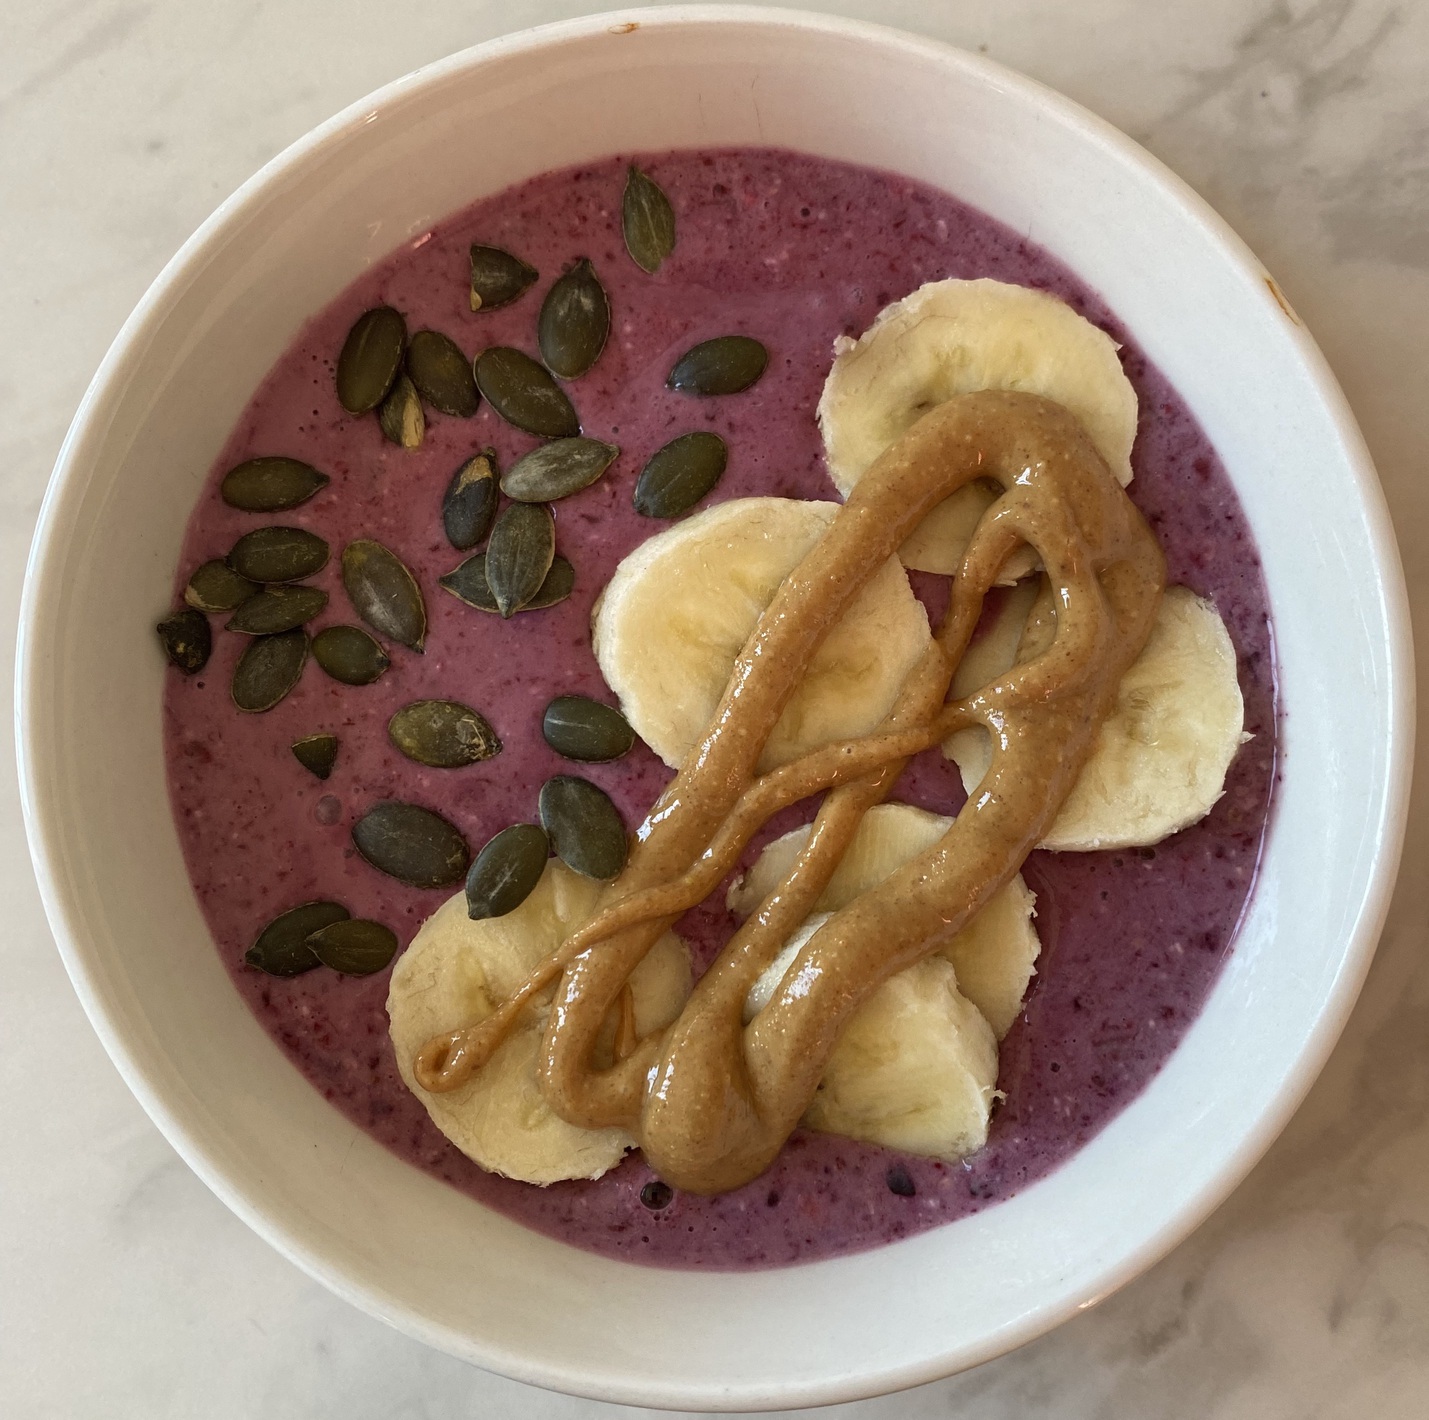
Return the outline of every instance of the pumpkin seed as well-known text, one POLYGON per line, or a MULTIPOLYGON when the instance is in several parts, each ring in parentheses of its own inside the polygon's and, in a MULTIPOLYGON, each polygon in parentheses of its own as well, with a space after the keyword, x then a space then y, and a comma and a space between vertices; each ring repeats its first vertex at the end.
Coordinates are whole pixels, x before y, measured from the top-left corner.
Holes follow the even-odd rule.
POLYGON ((555 375, 568 380, 578 378, 592 367, 602 352, 610 331, 611 317, 608 297, 589 260, 583 257, 553 284, 543 302, 538 320, 538 345, 545 364, 555 375))
POLYGON ((354 415, 365 413, 378 407, 389 392, 401 367, 406 339, 405 321, 399 312, 387 305, 366 311, 352 326, 345 340, 336 368, 336 384, 339 400, 345 410, 354 415))
POLYGON ((241 576, 258 583, 281 583, 297 581, 312 576, 326 565, 329 555, 328 542, 304 529, 273 525, 255 529, 239 538, 227 557, 228 567, 241 576))
POLYGON ((408 450, 420 447, 425 436, 425 418, 416 387, 406 373, 400 373, 377 411, 379 424, 385 439, 408 450))
POLYGON ((505 250, 473 243, 470 249, 470 307, 472 311, 496 309, 515 300, 539 279, 537 270, 505 250))
POLYGON ((312 901, 284 912, 268 924, 245 954, 246 963, 272 976, 291 977, 316 968, 321 963, 307 944, 308 936, 334 923, 347 920, 350 915, 347 909, 334 901, 312 901))
POLYGON ((396 954, 398 943, 395 933, 382 924, 371 920, 350 918, 329 924, 310 934, 305 945, 321 964, 346 975, 363 976, 372 974, 385 968, 396 954))
POLYGON ((497 504, 497 474, 495 450, 489 448, 465 461, 455 472, 443 498, 442 510, 443 526, 449 542, 459 550, 467 550, 481 541, 489 532, 497 504))
POLYGON ((591 878, 606 880, 615 878, 624 866, 628 850, 628 836, 619 812, 609 797, 593 783, 580 777, 560 775, 549 779, 540 790, 538 804, 540 821, 549 836, 556 855, 573 870, 591 878))
POLYGON ((427 624, 425 604, 420 588, 412 574, 396 555, 380 543, 369 539, 360 539, 348 544, 342 555, 342 579, 352 604, 363 620, 377 632, 418 652, 423 650, 427 624))
POLYGON ((492 758, 502 750, 501 742, 490 725, 479 712, 458 702, 432 699, 414 702, 398 710, 389 720, 388 733, 393 745, 410 760, 432 767, 455 768, 492 758))
POLYGON ((585 762, 606 762, 620 758, 631 749, 635 741, 634 731, 617 709, 584 696, 569 695, 558 697, 549 703, 543 715, 542 734, 548 745, 564 758, 585 762))
POLYGON ((335 625, 324 628, 312 640, 312 653, 319 665, 328 675, 342 683, 355 686, 372 684, 390 667, 390 659, 377 641, 361 628, 349 625, 335 625))
POLYGON ((500 480, 501 491, 514 500, 531 503, 556 501, 588 487, 601 477, 620 452, 616 446, 592 438, 578 437, 555 439, 532 450, 516 462, 500 480))
POLYGON ((701 396, 714 396, 735 394, 749 388, 759 379, 767 365, 767 350, 760 342, 749 337, 736 335, 715 338, 695 345, 677 362, 667 379, 667 386, 673 390, 701 396))
POLYGON ((484 350, 475 362, 475 378, 480 392, 503 419, 524 431, 546 438, 571 437, 580 433, 579 419, 568 398, 545 368, 525 353, 511 347, 496 346, 484 350))
POLYGON ((201 612, 231 612, 259 590, 259 585, 237 574, 224 561, 216 559, 200 565, 192 575, 184 592, 184 599, 189 606, 201 612))
POLYGON ((633 502, 637 512, 648 517, 666 519, 677 518, 694 507, 717 484, 727 465, 728 450, 724 440, 710 431, 695 431, 675 438, 657 451, 645 465, 635 485, 633 502))
POLYGON ((255 512, 277 512, 295 507, 307 501, 331 481, 328 477, 300 460, 282 456, 261 456, 241 462, 226 474, 220 486, 220 493, 224 502, 238 509, 255 512))
POLYGON ((364 858, 378 870, 412 886, 436 888, 460 881, 466 873, 470 855, 466 842, 459 830, 441 815, 413 804, 388 799, 375 805, 353 826, 352 840, 364 858))
POLYGON ((290 749, 300 764, 320 780, 327 780, 334 766, 339 746, 339 740, 335 734, 324 732, 307 736, 294 741, 290 749))
MULTIPOLYGON (((440 585, 468 605, 485 612, 500 614, 487 580, 485 567, 486 553, 475 554, 452 572, 439 579, 440 585)), ((550 570, 537 593, 518 612, 536 611, 557 604, 570 596, 574 583, 574 568, 563 556, 556 554, 550 570)))
POLYGON ((210 657, 212 648, 212 634, 206 615, 190 606, 173 613, 158 623, 156 629, 169 662, 186 675, 192 675, 202 670, 210 657))
POLYGON ((469 917, 474 920, 505 916, 520 905, 538 884, 545 870, 550 850, 548 836, 542 828, 533 824, 516 824, 496 834, 478 853, 466 878, 466 893, 469 917))
POLYGON ((545 504, 512 503, 500 514, 492 531, 485 558, 486 579, 499 614, 505 619, 527 604, 537 595, 553 565, 555 540, 554 518, 545 504))
POLYGON ((308 656, 309 642, 306 632, 300 627, 277 634, 257 637, 245 648, 235 668, 231 688, 232 699, 240 710, 252 713, 266 712, 278 704, 298 683, 308 656))
POLYGON ((653 275, 673 250, 676 239, 676 227, 673 207, 663 190, 647 175, 631 164, 629 169, 622 202, 622 225, 625 244, 630 255, 644 271, 653 275))
POLYGON ((226 624, 226 629, 250 635, 268 635, 288 631, 311 620, 325 608, 328 600, 326 592, 308 585, 278 585, 261 589, 240 606, 226 624))
POLYGON ((470 417, 477 412, 479 397, 471 362, 452 339, 438 331, 423 329, 411 337, 405 356, 407 373, 421 398, 441 413, 456 417, 470 417))

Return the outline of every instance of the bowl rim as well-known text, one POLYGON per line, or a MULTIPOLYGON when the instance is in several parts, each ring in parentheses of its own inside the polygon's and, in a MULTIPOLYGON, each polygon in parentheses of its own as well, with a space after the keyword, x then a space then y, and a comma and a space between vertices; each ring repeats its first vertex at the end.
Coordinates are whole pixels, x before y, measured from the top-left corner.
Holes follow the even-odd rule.
POLYGON ((1122 1287, 1180 1243, 1234 1190, 1281 1132, 1317 1078, 1348 1019, 1369 968, 1392 895, 1407 819, 1415 729, 1414 649, 1403 570, 1387 504, 1359 427, 1326 359, 1250 248, 1187 183, 1110 123, 1040 82, 947 43, 876 23, 800 10, 741 4, 698 4, 611 11, 545 24, 484 41, 403 75, 350 104, 282 150, 220 204, 166 263, 119 331, 89 385, 60 448, 41 506, 22 587, 15 679, 15 720, 20 798, 28 844, 48 923, 81 1005, 124 1082, 179 1155, 223 1202, 290 1261, 347 1301, 416 1339, 520 1381, 605 1401, 679 1409, 784 1407, 828 1404, 875 1396, 944 1377, 1023 1345, 1122 1287), (1280 1091, 1192 1202, 1105 1270, 1085 1299, 1049 1303, 980 1343, 815 1384, 790 1383, 777 1392, 742 1390, 737 1381, 715 1389, 640 1379, 618 1384, 452 1334, 348 1276, 325 1258, 323 1246, 302 1236, 229 1178, 199 1126, 186 1123, 149 1072, 108 999, 108 986, 65 896, 61 823, 38 789, 45 778, 30 734, 46 654, 36 632, 72 504, 83 495, 90 452, 103 438, 108 413, 123 397, 126 370, 217 237, 275 182, 346 137, 377 110, 493 59, 551 48, 628 26, 670 28, 725 24, 766 27, 862 42, 951 65, 972 78, 996 84, 1053 117, 1157 187, 1299 328, 1296 337, 1307 378, 1339 435, 1373 549, 1372 581, 1383 611, 1389 696, 1389 782, 1375 829, 1378 851, 1339 972, 1280 1091))

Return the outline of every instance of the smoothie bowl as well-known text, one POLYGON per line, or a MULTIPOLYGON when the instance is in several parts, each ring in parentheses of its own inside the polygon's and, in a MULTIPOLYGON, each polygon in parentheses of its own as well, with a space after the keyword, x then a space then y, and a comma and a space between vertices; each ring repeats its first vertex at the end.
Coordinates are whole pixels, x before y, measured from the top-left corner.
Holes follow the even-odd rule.
POLYGON ((21 695, 26 808, 48 909, 85 1006, 134 1090, 190 1163, 255 1228, 341 1294, 429 1342, 514 1377, 635 1404, 747 1408, 835 1401, 936 1377, 1022 1342, 1128 1279, 1204 1217, 1269 1143, 1331 1048, 1369 960, 1397 857, 1409 763, 1409 655, 1399 567, 1375 480, 1342 399, 1294 315, 1237 239, 1143 153, 1061 99, 975 59, 888 32, 810 17, 701 8, 580 21, 485 46, 399 82, 291 149, 222 208, 146 296, 85 399, 48 498, 27 589, 21 695))

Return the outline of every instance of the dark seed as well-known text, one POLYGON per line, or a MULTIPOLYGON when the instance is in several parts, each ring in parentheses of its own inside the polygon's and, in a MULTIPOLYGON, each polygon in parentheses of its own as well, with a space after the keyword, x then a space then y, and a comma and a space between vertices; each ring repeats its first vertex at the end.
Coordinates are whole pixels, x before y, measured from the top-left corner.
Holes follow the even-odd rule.
POLYGON ((230 569, 255 583, 279 583, 297 581, 312 576, 326 565, 329 555, 328 542, 304 529, 274 525, 255 529, 239 538, 226 559, 230 569))
POLYGON ((660 1211, 669 1206, 675 1196, 673 1188, 661 1180, 649 1180, 640 1190, 640 1200, 643 1206, 652 1211, 660 1211))
POLYGON ((916 1186, 906 1167, 895 1164, 889 1168, 886 1174, 886 1184, 891 1193, 901 1197, 912 1197, 916 1195, 916 1186))
POLYGON ((449 821, 432 811, 394 799, 375 804, 355 825, 351 834, 360 854, 375 868, 412 886, 436 888, 454 883, 464 878, 469 862, 469 851, 463 835, 449 821))
POLYGON ((256 512, 278 512, 298 506, 313 496, 330 482, 329 478, 304 462, 284 456, 264 456, 250 459, 236 466, 225 475, 220 488, 222 500, 237 509, 256 512))
POLYGON ((185 590, 184 598, 188 605, 199 611, 212 613, 232 611, 259 590, 259 585, 237 574, 223 560, 213 560, 203 564, 193 573, 185 590))
POLYGON ((555 439, 532 450, 516 462, 501 479, 500 488, 507 496, 520 502, 537 503, 556 501, 588 487, 601 477, 620 452, 616 446, 595 439, 579 437, 555 439))
POLYGON ((379 424, 385 439, 408 450, 420 447, 425 436, 425 418, 418 393, 408 374, 402 373, 396 379, 378 411, 379 424))
POLYGON ((652 179, 632 165, 629 169, 622 202, 622 224, 625 243, 629 254, 642 269, 653 275, 674 249, 676 237, 675 215, 668 197, 652 179))
POLYGON ((291 977, 316 968, 320 963, 307 944, 307 938, 319 930, 349 918, 349 911, 338 903, 327 901, 312 901, 284 912, 268 924, 245 954, 245 963, 273 976, 291 977))
POLYGON ((298 683, 308 656, 309 641, 306 633, 301 627, 273 635, 257 637, 245 648, 235 668, 231 689, 232 699, 240 710, 252 713, 266 712, 279 703, 298 683))
POLYGON ((539 274, 536 269, 503 249, 475 244, 470 249, 470 306, 472 311, 496 309, 515 300, 537 281, 539 274))
POLYGON ((388 733, 393 745, 410 760, 432 767, 455 768, 492 758, 501 751, 501 742, 490 725, 479 712, 458 702, 443 700, 421 700, 399 709, 389 720, 388 733))
POLYGON ((443 526, 449 542, 459 550, 467 550, 481 541, 489 532, 497 504, 497 474, 495 450, 489 448, 464 462, 456 471, 444 496, 442 507, 443 526))
POLYGON ((555 539, 554 520, 548 507, 542 504, 515 503, 508 506, 497 519, 486 551, 485 568, 488 585, 500 615, 506 618, 535 598, 553 564, 555 539))
POLYGON ((390 660, 379 643, 361 628, 348 625, 335 625, 324 628, 312 640, 312 653, 319 665, 328 675, 342 683, 354 686, 372 684, 389 668, 390 660))
POLYGON ((693 508, 718 482, 727 465, 727 446, 719 436, 709 431, 696 431, 678 437, 659 449, 646 464, 635 485, 633 500, 637 512, 647 517, 667 519, 678 517, 693 508))
POLYGON ((390 963, 397 950, 397 937, 389 928, 377 922, 365 919, 348 919, 332 923, 313 932, 306 940, 306 946, 323 965, 347 975, 364 976, 380 971, 390 963))
POLYGON ((546 438, 572 437, 580 432, 579 420, 568 398, 545 368, 519 349, 498 346, 484 350, 475 362, 475 378, 481 393, 501 417, 518 428, 546 438))
POLYGON ((558 554, 553 559, 551 568, 537 592, 520 610, 524 612, 541 610, 563 601, 570 596, 574 585, 574 569, 568 560, 558 554))
POLYGON ((200 611, 188 606, 172 614, 157 624, 156 629, 168 660, 186 675, 192 675, 203 669, 211 655, 212 636, 207 617, 200 611))
POLYGON ((556 698, 545 709, 542 724, 542 732, 547 744, 559 754, 569 759, 585 762, 607 762, 621 757, 631 749, 635 740, 634 732, 621 713, 613 707, 583 696, 569 695, 556 698))
POLYGON ((304 585, 279 585, 263 588, 243 603, 226 623, 226 629, 250 635, 269 635, 290 630, 311 620, 325 608, 328 598, 325 592, 317 588, 304 585))
POLYGON ((334 766, 339 746, 339 740, 335 734, 324 732, 307 736, 294 741, 291 747, 292 752, 300 764, 320 780, 327 780, 334 766))
POLYGON ((394 308, 384 306, 369 310, 359 317, 348 333, 338 360, 336 371, 336 386, 340 403, 351 415, 366 413, 381 404, 391 388, 401 367, 406 339, 405 320, 394 308))
POLYGON ((543 875, 550 852, 547 833, 535 824, 517 824, 498 832, 479 852, 467 876, 466 891, 469 917, 474 920, 504 916, 518 907, 535 888, 543 875))
POLYGON ((405 356, 407 373, 421 398, 439 412, 456 417, 470 417, 477 412, 479 397, 471 362, 451 338, 435 330, 420 330, 411 337, 405 356))
POLYGON ((397 556, 380 543, 369 539, 360 539, 348 544, 342 555, 342 580, 351 602, 361 618, 378 633, 419 652, 423 649, 427 625, 425 605, 421 590, 412 574, 397 556))
POLYGON ((628 838, 623 821, 611 799, 593 783, 582 778, 562 775, 553 777, 542 786, 538 801, 540 821, 550 838, 555 853, 573 870, 591 878, 606 880, 615 878, 624 866, 628 850, 628 838))
POLYGON ((749 388, 760 378, 767 364, 767 351, 759 341, 745 336, 725 336, 703 342, 693 347, 676 363, 667 380, 667 386, 673 390, 703 396, 713 396, 735 394, 749 388))
POLYGON ((608 296, 589 260, 583 258, 553 284, 542 305, 538 320, 538 343, 544 362, 553 373, 564 379, 574 379, 586 373, 600 356, 609 334, 611 320, 608 296))
MULTIPOLYGON (((482 552, 473 556, 452 572, 439 579, 440 585, 468 605, 482 611, 499 614, 499 610, 486 578, 486 554, 482 552)), ((553 560, 551 568, 537 593, 518 612, 536 611, 557 604, 570 596, 574 583, 574 569, 567 559, 557 553, 553 560)))

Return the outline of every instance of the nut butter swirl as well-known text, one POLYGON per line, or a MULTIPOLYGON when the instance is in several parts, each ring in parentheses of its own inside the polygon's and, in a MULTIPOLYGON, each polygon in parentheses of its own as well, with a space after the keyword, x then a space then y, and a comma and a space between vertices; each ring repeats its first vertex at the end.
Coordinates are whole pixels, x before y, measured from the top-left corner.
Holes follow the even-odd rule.
POLYGON ((492 1017, 427 1042, 414 1063, 418 1081, 430 1091, 456 1088, 489 1058, 529 998, 559 977, 539 1065, 542 1089, 554 1110, 576 1126, 624 1128, 637 1138, 650 1166, 670 1184, 702 1194, 729 1191, 768 1167, 806 1110, 846 1022, 885 980, 946 944, 1015 873, 1048 830, 1090 753, 1123 674, 1149 636, 1164 581, 1164 560, 1155 538, 1073 417, 1058 404, 1026 393, 984 391, 957 397, 931 410, 867 470, 822 539, 784 581, 743 649, 710 725, 643 823, 609 906, 571 938, 492 1017), (990 479, 1003 491, 981 520, 955 581, 949 611, 883 724, 865 738, 828 745, 760 777, 754 772, 764 745, 818 647, 867 582, 935 506, 965 484, 990 479), (700 979, 679 1018, 665 1030, 635 1041, 626 1031, 614 1065, 597 1064, 602 1026, 620 1008, 630 973, 681 913, 712 891, 760 826, 779 808, 828 788, 809 841, 785 877, 700 979), (994 745, 990 769, 941 840, 837 913, 806 943, 766 1007, 746 1026, 741 1018, 747 991, 810 912, 842 859, 864 813, 888 794, 909 756, 974 723, 986 727, 994 745), (1002 563, 1025 542, 1040 554, 1056 613, 1056 636, 1042 653, 961 701, 946 703, 949 683, 1002 563))

